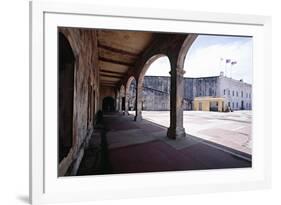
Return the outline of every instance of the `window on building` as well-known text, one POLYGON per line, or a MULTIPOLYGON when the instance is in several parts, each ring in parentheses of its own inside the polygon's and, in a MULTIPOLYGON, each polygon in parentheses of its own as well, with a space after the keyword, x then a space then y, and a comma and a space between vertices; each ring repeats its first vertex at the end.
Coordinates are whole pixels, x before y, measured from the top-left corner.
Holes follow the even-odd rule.
POLYGON ((236 108, 238 108, 238 101, 236 104, 236 108))
POLYGON ((233 110, 235 107, 234 106, 234 102, 232 102, 232 106, 233 110))
POLYGON ((234 91, 232 91, 232 96, 234 96, 234 91))
POLYGON ((228 95, 230 95, 230 90, 228 90, 228 95))
POLYGON ((209 88, 209 96, 212 96, 212 90, 213 89, 209 88))
POLYGON ((224 95, 226 95, 226 90, 224 88, 224 95))
POLYGON ((248 93, 246 93, 246 98, 248 98, 248 93))
POLYGON ((236 95, 238 98, 238 91, 236 91, 236 95))
POLYGON ((249 98, 251 98, 251 93, 249 93, 249 98))

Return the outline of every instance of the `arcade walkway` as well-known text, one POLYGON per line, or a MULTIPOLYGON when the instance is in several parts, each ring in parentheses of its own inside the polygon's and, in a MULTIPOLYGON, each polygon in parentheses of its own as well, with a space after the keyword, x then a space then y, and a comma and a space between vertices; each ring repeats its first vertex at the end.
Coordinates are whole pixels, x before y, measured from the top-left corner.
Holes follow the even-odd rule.
POLYGON ((172 140, 166 137, 167 132, 167 128, 161 126, 145 120, 135 122, 132 115, 124 116, 120 113, 104 114, 103 123, 105 127, 105 131, 101 131, 101 137, 92 137, 91 144, 86 152, 77 175, 103 174, 130 173, 164 171, 197 170, 210 169, 233 168, 240 168, 251 167, 251 162, 247 160, 243 159, 238 156, 225 151, 222 147, 217 147, 213 144, 191 136, 175 140, 172 140))

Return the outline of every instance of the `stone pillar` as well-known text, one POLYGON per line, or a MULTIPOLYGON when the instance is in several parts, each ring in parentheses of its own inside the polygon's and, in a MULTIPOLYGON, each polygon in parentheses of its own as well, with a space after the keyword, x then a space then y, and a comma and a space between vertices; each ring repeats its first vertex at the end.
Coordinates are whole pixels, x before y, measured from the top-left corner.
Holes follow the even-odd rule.
POLYGON ((119 112, 120 110, 120 101, 119 103, 120 100, 120 96, 119 98, 120 94, 119 92, 116 97, 116 111, 119 112))
POLYGON ((120 92, 119 97, 119 112, 122 112, 122 96, 120 92))
POLYGON ((115 111, 117 111, 118 113, 119 109, 119 94, 117 90, 115 90, 115 111))
POLYGON ((172 68, 170 73, 171 75, 171 80, 170 101, 170 126, 168 129, 167 136, 172 139, 176 139, 180 137, 185 137, 185 130, 183 126, 183 112, 184 92, 184 80, 183 76, 185 72, 182 68, 178 68, 174 69, 172 68))
POLYGON ((142 120, 142 102, 143 98, 142 94, 143 88, 142 82, 138 82, 140 81, 136 82, 136 111, 134 120, 137 121, 142 120))

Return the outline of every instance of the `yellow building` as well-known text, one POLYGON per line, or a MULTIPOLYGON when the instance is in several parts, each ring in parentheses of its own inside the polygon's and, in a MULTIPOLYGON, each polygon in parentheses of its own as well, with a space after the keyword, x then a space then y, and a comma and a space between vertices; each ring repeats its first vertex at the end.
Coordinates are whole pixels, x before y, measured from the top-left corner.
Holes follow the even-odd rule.
POLYGON ((195 111, 214 111, 223 112, 227 110, 227 104, 225 103, 226 99, 222 97, 211 97, 207 96, 205 97, 196 97, 194 98, 193 107, 195 111))

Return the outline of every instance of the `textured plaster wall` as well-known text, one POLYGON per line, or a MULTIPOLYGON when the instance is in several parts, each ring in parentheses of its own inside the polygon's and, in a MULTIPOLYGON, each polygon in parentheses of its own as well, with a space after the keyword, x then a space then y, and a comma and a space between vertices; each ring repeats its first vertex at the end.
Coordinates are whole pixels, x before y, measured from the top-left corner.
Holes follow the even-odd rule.
MULTIPOLYGON (((64 28, 60 28, 58 32, 62 32, 68 40, 72 48, 75 55, 74 85, 73 129, 73 145, 67 157, 62 160, 59 166, 59 175, 65 175, 70 166, 75 167, 79 164, 83 156, 83 152, 93 128, 93 123, 95 119, 95 114, 97 111, 99 99, 99 69, 98 65, 97 42, 97 35, 95 30, 80 29, 64 28)), ((75 174, 76 170, 71 170, 71 174, 75 174)))

